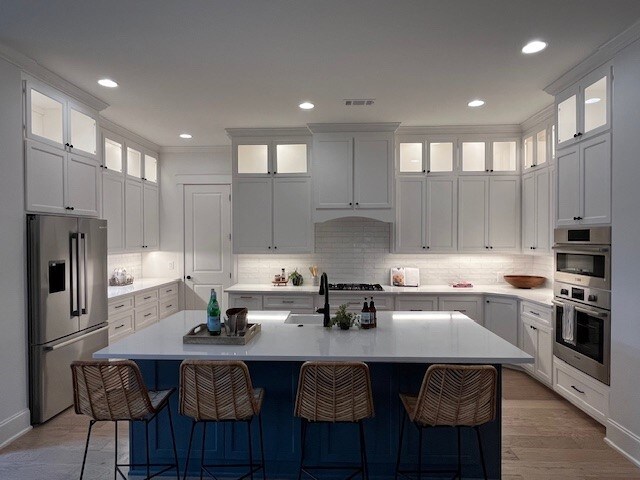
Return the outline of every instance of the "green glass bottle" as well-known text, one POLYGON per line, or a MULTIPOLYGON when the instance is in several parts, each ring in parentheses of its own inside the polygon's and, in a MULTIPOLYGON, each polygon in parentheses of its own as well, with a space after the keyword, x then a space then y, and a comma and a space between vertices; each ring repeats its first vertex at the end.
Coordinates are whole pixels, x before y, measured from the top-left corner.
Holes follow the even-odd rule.
POLYGON ((218 303, 216 294, 215 289, 211 289, 211 294, 207 309, 207 328, 210 335, 215 336, 219 336, 221 333, 221 328, 220 309, 218 303))

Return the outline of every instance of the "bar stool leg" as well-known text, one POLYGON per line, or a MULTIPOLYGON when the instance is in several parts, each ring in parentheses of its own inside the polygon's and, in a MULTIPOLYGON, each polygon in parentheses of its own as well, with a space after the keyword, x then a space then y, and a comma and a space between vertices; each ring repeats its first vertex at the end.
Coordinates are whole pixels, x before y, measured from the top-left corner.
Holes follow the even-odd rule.
POLYGON ((148 480, 150 477, 150 462, 149 441, 149 435, 148 426, 149 422, 146 420, 144 421, 145 425, 145 429, 146 451, 146 464, 147 476, 145 480, 148 480))
POLYGON ((417 480, 421 480, 422 476, 422 448, 423 432, 423 428, 420 426, 418 426, 419 433, 418 454, 418 465, 417 480))
POLYGON ((361 461, 362 475, 363 479, 368 480, 369 478, 368 464, 366 452, 366 446, 364 430, 364 426, 361 420, 358 422, 360 434, 361 461))
POLYGON ((185 468, 183 478, 183 480, 186 480, 187 477, 188 467, 191 451, 192 446, 192 442, 196 425, 196 420, 192 421, 192 425, 189 440, 187 455, 185 464, 185 468))
POLYGON ((307 427, 307 423, 305 419, 301 419, 301 444, 300 465, 298 475, 298 480, 301 480, 302 477, 305 448, 305 444, 307 427))
POLYGON ((200 480, 203 480, 203 475, 204 455, 205 449, 206 433, 207 421, 203 422, 203 433, 202 437, 201 454, 200 476, 200 480))
POLYGON ((249 464, 250 470, 249 474, 251 479, 252 480, 254 479, 253 474, 253 463, 252 442, 251 425, 251 421, 250 419, 247 423, 248 442, 249 464))
POLYGON ((457 470, 456 474, 458 479, 462 479, 461 472, 461 428, 462 427, 458 426, 456 427, 457 431, 457 470))
POLYGON ((476 432, 479 448, 479 452, 483 471, 484 479, 486 480, 488 479, 485 460, 484 457, 481 438, 480 432, 478 426, 474 427, 474 428, 476 432))
POLYGON ((399 471, 401 458, 401 454, 403 442, 403 437, 406 419, 407 415, 403 408, 402 420, 400 432, 398 449, 396 465, 395 476, 395 480, 398 480, 399 471))
POLYGON ((172 444, 174 456, 176 472, 176 476, 177 480, 180 480, 179 469, 179 465, 178 458, 177 449, 174 430, 172 418, 171 409, 169 404, 167 404, 166 407, 168 414, 171 434, 172 440, 172 444))
POLYGON ((82 480, 84 472, 86 461, 90 439, 92 428, 95 422, 94 420, 91 420, 89 424, 88 432, 85 447, 85 449, 83 457, 83 461, 81 469, 80 480, 82 480))
POLYGON ((261 457, 262 467, 262 476, 263 480, 266 480, 265 463, 264 447, 263 440, 263 431, 261 414, 259 414, 258 417, 259 432, 260 442, 261 457))
POLYGON ((114 458, 114 480, 117 480, 118 472, 118 421, 114 421, 115 427, 115 439, 114 458))

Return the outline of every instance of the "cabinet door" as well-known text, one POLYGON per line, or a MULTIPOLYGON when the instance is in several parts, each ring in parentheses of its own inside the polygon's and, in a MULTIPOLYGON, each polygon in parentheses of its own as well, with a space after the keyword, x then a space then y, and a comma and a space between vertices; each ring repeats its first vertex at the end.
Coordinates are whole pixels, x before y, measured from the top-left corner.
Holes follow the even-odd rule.
POLYGON ((396 227, 396 251, 406 253, 424 251, 426 247, 424 235, 425 227, 425 181, 421 178, 398 178, 398 205, 396 227))
POLYGON ((340 209, 348 209, 353 208, 353 137, 335 137, 330 134, 314 134, 313 165, 314 184, 316 191, 316 197, 315 204, 316 208, 340 209))
POLYGON ((68 141, 70 145, 69 150, 77 155, 87 156, 95 159, 97 156, 97 115, 92 112, 87 108, 68 101, 68 117, 69 129, 68 141))
POLYGON ((611 122, 611 64, 608 64, 588 74, 580 83, 582 108, 582 133, 581 140, 592 137, 610 128, 611 122))
POLYGON ((157 249, 159 246, 159 201, 158 188, 155 186, 149 185, 145 182, 143 189, 143 244, 145 249, 157 249))
POLYGON ((488 178, 475 178, 467 177, 465 178, 459 178, 459 225, 458 229, 459 235, 458 241, 460 251, 475 250, 484 250, 488 248, 487 235, 488 186, 489 186, 488 178))
POLYGON ((537 327, 537 338, 536 373, 540 379, 549 385, 552 385, 553 357, 553 341, 551 331, 537 327))
MULTIPOLYGON (((529 322, 523 319, 522 326, 522 344, 521 349, 526 353, 530 355, 536 360, 537 354, 537 345, 538 341, 537 332, 537 328, 529 322)), ((531 373, 534 373, 535 369, 535 364, 522 364, 522 367, 531 373)))
POLYGON ((523 176, 522 185, 522 245, 524 253, 530 253, 536 246, 536 226, 537 222, 536 207, 536 176, 534 172, 523 176))
POLYGON ((73 210, 74 215, 99 216, 100 188, 100 179, 101 171, 98 164, 94 160, 72 153, 67 155, 67 171, 66 202, 73 210))
POLYGON ((491 331, 515 346, 518 346, 518 305, 516 300, 497 297, 491 297, 486 299, 484 317, 485 327, 491 331))
POLYGON ((125 213, 125 181, 123 175, 115 175, 107 173, 103 173, 102 178, 102 218, 107 220, 107 238, 108 252, 111 253, 124 249, 124 237, 125 227, 124 223, 125 213))
POLYGON ((143 187, 141 182, 127 179, 125 185, 125 248, 130 249, 138 249, 142 247, 143 243, 143 187))
POLYGON ((604 224, 611 223, 611 149, 610 134, 608 133, 585 141, 580 144, 580 151, 582 182, 583 189, 581 193, 582 213, 582 224, 604 224))
POLYGON ((380 138, 380 134, 371 135, 367 134, 360 134, 355 137, 354 145, 354 199, 356 208, 391 208, 393 204, 392 195, 393 167, 393 134, 385 134, 384 138, 380 138))
POLYGON ((438 311, 438 297, 409 295, 403 296, 401 295, 396 298, 395 307, 395 311, 438 311))
POLYGON ((265 253, 272 252, 272 180, 268 178, 237 178, 233 185, 233 239, 234 253, 265 253))
POLYGON ((576 140, 576 134, 578 133, 579 117, 579 89, 577 85, 559 94, 556 98, 557 122, 558 127, 557 132, 557 147, 560 148, 573 144, 576 140))
POLYGON ((307 178, 275 178, 273 182, 273 245, 274 253, 311 253, 313 249, 313 226, 311 218, 311 180, 307 178))
POLYGON ((545 169, 535 173, 535 201, 536 205, 535 209, 536 213, 535 220, 535 250, 538 252, 546 252, 550 251, 551 227, 551 194, 551 183, 550 179, 551 175, 549 169, 545 169))
POLYGON ((496 177, 490 179, 489 216, 489 248, 493 250, 510 251, 520 250, 520 177, 496 177))
POLYGON ((439 311, 457 311, 464 314, 479 324, 483 326, 483 310, 481 297, 469 296, 458 296, 454 297, 439 297, 439 311))
POLYGON ((577 223, 576 217, 580 216, 580 164, 578 147, 574 146, 557 152, 557 158, 556 173, 557 177, 556 186, 556 226, 573 225, 577 223))
POLYGON ((449 252, 456 251, 457 247, 457 230, 458 226, 457 221, 458 210, 457 205, 457 193, 458 184, 456 178, 428 178, 426 182, 426 244, 427 250, 437 252, 449 252))
POLYGON ((48 86, 35 81, 28 80, 26 84, 26 126, 25 131, 27 138, 36 140, 43 143, 63 149, 66 141, 66 134, 65 130, 66 122, 66 100, 61 94, 48 86))
POLYGON ((66 154, 63 150, 37 142, 27 140, 25 144, 26 207, 28 211, 60 214, 67 213, 65 201, 66 154))

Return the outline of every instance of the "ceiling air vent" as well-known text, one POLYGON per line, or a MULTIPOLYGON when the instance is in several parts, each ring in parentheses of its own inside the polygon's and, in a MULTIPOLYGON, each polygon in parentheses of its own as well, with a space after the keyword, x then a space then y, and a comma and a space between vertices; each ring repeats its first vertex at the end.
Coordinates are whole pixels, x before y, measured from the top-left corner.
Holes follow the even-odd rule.
POLYGON ((370 106, 374 104, 374 99, 345 99, 344 102, 345 106, 370 106))

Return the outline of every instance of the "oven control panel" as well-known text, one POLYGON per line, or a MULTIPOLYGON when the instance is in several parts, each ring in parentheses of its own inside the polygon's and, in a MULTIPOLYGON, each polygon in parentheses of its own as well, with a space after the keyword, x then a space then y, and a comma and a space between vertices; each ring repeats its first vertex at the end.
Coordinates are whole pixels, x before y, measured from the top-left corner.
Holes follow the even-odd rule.
POLYGON ((611 296, 609 291, 579 286, 556 281, 554 284, 554 296, 558 298, 570 300, 605 309, 610 310, 611 306, 611 296))

